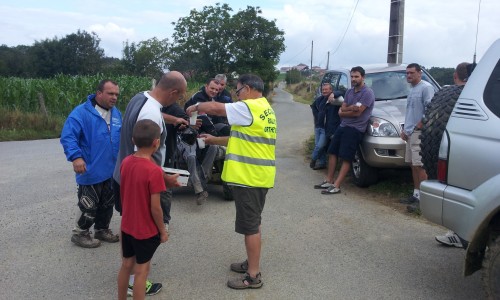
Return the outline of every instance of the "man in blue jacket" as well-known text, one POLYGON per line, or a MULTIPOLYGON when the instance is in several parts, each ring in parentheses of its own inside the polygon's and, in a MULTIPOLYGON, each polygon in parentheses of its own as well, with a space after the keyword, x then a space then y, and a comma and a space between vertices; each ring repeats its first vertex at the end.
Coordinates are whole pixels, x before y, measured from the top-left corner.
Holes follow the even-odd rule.
POLYGON ((119 241, 119 236, 115 234, 108 228, 113 214, 114 194, 112 187, 112 177, 118 153, 122 121, 121 114, 115 106, 119 93, 119 88, 116 82, 109 80, 102 80, 97 87, 96 94, 89 95, 86 102, 78 106, 71 112, 64 125, 60 140, 68 161, 72 162, 73 169, 76 174, 78 205, 79 209, 71 241, 80 247, 93 248, 100 246, 100 240, 112 243, 119 241), (89 230, 92 225, 94 225, 95 234, 93 239, 89 230))

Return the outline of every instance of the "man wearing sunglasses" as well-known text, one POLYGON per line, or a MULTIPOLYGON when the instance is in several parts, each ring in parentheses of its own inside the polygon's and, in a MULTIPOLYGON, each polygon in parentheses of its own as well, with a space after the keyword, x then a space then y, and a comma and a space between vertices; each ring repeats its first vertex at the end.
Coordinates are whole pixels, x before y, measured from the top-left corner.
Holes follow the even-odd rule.
POLYGON ((268 189, 273 187, 276 173, 275 160, 275 151, 277 122, 274 111, 262 94, 264 89, 264 84, 261 78, 255 75, 248 74, 238 77, 236 95, 240 101, 234 103, 200 102, 188 107, 186 111, 188 115, 198 110, 220 116, 226 116, 231 126, 230 136, 216 137, 209 135, 202 135, 206 144, 221 145, 227 145, 226 156, 222 176, 222 180, 232 186, 236 209, 235 231, 244 235, 247 258, 244 262, 231 263, 230 268, 233 272, 244 273, 244 275, 228 281, 227 286, 234 289, 259 288, 263 285, 260 269, 261 237, 261 217, 268 189))

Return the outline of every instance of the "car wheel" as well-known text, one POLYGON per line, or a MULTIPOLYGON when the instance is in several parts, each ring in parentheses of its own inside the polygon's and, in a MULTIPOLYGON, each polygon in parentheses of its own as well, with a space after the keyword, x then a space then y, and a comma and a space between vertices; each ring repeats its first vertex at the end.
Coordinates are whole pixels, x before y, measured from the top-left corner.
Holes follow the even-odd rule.
POLYGON ((500 237, 495 240, 490 242, 486 251, 483 261, 482 268, 483 268, 482 275, 482 282, 486 295, 486 299, 500 299, 500 237))
POLYGON ((377 182, 378 178, 378 169, 370 166, 366 163, 359 148, 356 152, 354 159, 351 163, 351 171, 354 182, 357 186, 362 187, 366 187, 377 182))
POLYGON ((232 188, 227 183, 223 182, 222 185, 223 190, 223 194, 224 200, 231 201, 234 199, 233 196, 232 188))
POLYGON ((421 134, 421 149, 420 153, 422 158, 423 165, 429 179, 437 179, 437 172, 438 154, 442 137, 451 113, 460 94, 463 89, 463 86, 452 85, 444 88, 436 93, 426 111, 421 134))

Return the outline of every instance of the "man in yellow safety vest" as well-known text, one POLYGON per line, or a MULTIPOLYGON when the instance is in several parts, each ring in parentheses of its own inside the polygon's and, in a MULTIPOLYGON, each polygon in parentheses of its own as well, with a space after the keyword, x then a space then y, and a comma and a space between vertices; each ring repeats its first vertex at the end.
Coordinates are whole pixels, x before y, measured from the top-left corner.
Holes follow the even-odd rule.
POLYGON ((236 289, 259 288, 263 285, 260 270, 261 235, 261 217, 268 189, 274 186, 276 170, 275 163, 275 151, 277 128, 276 117, 274 111, 266 99, 262 96, 264 85, 262 79, 255 75, 247 74, 239 77, 236 92, 239 101, 232 103, 209 102, 197 103, 187 108, 187 115, 199 110, 209 114, 227 117, 231 130, 229 137, 216 137, 209 135, 202 135, 206 144, 227 145, 225 161, 222 175, 222 179, 232 187, 235 200, 236 211, 235 232, 245 235, 245 244, 247 255, 247 261, 230 264, 231 271, 245 274, 241 277, 227 281, 228 287, 236 289))

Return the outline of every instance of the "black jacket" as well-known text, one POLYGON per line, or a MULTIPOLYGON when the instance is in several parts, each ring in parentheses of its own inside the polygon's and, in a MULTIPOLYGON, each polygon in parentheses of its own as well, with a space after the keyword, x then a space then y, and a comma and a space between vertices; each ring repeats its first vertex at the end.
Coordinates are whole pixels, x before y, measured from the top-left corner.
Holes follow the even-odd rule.
MULTIPOLYGON (((199 91, 194 94, 185 104, 184 109, 185 110, 190 106, 195 104, 199 102, 207 102, 212 101, 212 100, 208 95, 205 90, 205 86, 201 87, 199 91)), ((224 124, 228 124, 227 118, 223 116, 219 116, 209 115, 210 118, 213 124, 224 123, 224 124)), ((216 95, 213 100, 218 102, 225 103, 229 103, 227 102, 222 102, 216 95)))

